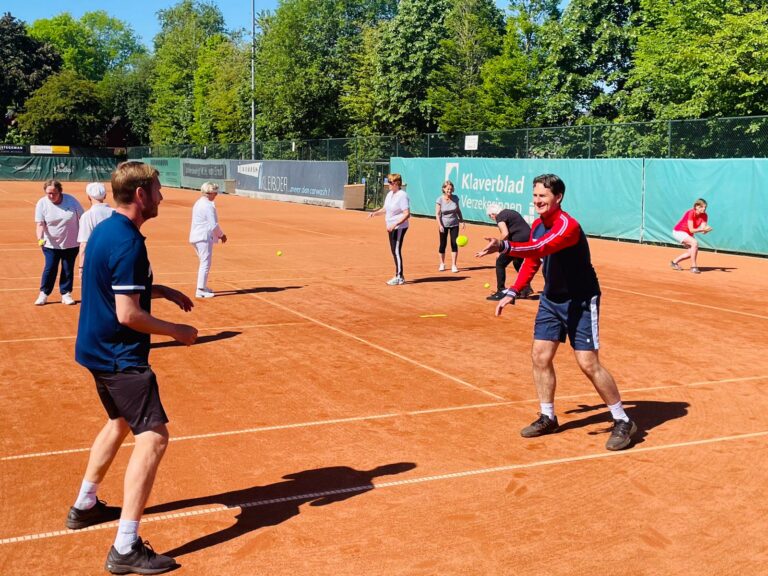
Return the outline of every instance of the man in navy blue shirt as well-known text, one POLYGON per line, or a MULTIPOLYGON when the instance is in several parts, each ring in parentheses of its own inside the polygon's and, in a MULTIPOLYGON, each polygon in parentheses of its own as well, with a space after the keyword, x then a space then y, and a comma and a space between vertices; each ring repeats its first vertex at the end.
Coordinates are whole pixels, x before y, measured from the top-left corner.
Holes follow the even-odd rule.
POLYGON ((165 286, 154 285, 144 238, 139 231, 144 222, 158 215, 158 207, 163 198, 157 171, 145 163, 131 161, 121 163, 112 174, 111 184, 116 205, 115 213, 95 228, 88 242, 88 254, 82 274, 82 300, 76 344, 76 360, 93 374, 99 396, 108 416, 108 421, 94 441, 79 495, 66 520, 67 528, 79 529, 120 518, 117 538, 107 557, 106 568, 113 573, 160 573, 177 567, 173 558, 157 554, 138 537, 138 527, 160 462, 168 444, 167 416, 161 402, 156 377, 149 364, 150 334, 167 335, 186 345, 194 344, 198 330, 189 325, 166 322, 151 315, 151 298, 162 297, 176 303, 183 311, 190 311, 194 304, 185 294, 165 286), (125 473, 125 492, 122 510, 108 506, 96 497, 97 489, 128 432, 134 433, 135 445, 125 473))

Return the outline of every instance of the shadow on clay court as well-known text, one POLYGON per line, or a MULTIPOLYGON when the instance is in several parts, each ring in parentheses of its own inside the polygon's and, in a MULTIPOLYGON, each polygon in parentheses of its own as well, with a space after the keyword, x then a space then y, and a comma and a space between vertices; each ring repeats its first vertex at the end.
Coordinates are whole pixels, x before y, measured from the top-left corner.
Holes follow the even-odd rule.
MULTIPOLYGON (((623 404, 628 416, 637 424, 638 430, 633 439, 632 445, 641 444, 650 430, 668 421, 687 416, 690 404, 683 402, 644 401, 624 401, 623 404)), ((610 416, 607 412, 604 404, 590 405, 581 404, 577 409, 566 411, 565 414, 583 414, 589 412, 595 413, 580 419, 565 422, 560 425, 558 433, 569 430, 602 423, 606 425, 604 429, 589 432, 590 435, 609 434, 613 425, 610 416)))
POLYGON ((266 286, 264 287, 247 288, 243 289, 215 291, 216 298, 220 297, 244 294, 261 293, 273 293, 288 290, 300 289, 307 286, 284 286, 280 287, 266 286))
MULTIPOLYGON (((240 335, 242 332, 232 331, 223 331, 215 334, 198 337, 193 346, 230 338, 240 335)), ((180 346, 186 346, 186 345, 174 340, 169 341, 159 342, 150 344, 150 348, 154 350, 155 349, 180 346)))
POLYGON ((699 266, 699 269, 702 273, 707 272, 712 272, 717 271, 724 272, 728 272, 739 269, 735 267, 730 267, 708 266, 699 266))
POLYGON ((145 514, 167 513, 197 506, 218 504, 230 508, 241 508, 234 525, 219 531, 205 535, 164 553, 173 557, 181 556, 223 543, 263 527, 277 525, 299 514, 301 505, 322 506, 345 500, 374 489, 372 481, 375 477, 398 474, 414 469, 417 465, 408 461, 379 466, 371 470, 359 470, 345 466, 336 466, 303 471, 282 476, 285 481, 212 495, 159 504, 146 509, 145 514))
POLYGON ((406 281, 406 284, 431 283, 442 282, 449 282, 462 281, 468 279, 468 276, 453 275, 449 276, 445 275, 446 276, 434 276, 428 277, 418 278, 411 280, 406 281))

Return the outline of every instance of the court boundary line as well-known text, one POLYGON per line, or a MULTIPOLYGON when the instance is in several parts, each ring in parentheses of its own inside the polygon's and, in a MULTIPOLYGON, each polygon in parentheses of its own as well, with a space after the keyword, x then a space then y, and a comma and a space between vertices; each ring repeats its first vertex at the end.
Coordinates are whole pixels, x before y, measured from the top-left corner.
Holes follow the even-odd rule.
MULTIPOLYGON (((394 412, 375 415, 366 415, 343 418, 245 428, 243 429, 184 435, 185 436, 170 437, 169 442, 176 442, 242 435, 281 430, 316 427, 367 421, 469 410, 511 406, 538 402, 538 397, 520 400, 509 400, 502 402, 493 402, 398 412, 394 412)), ((753 376, 725 379, 713 381, 703 381, 690 383, 625 389, 623 393, 677 389, 683 390, 687 388, 717 384, 725 384, 768 379, 768 375, 753 376)), ((0 457, 0 462, 57 456, 69 454, 89 452, 90 447, 66 449, 53 451, 20 454, 0 457)), ((571 400, 586 397, 596 397, 597 393, 592 391, 579 394, 560 396, 557 400, 571 400)), ((120 449, 134 446, 134 442, 126 442, 121 445, 120 449)), ((628 405, 632 400, 624 400, 628 405)))
MULTIPOLYGON (((645 447, 636 447, 630 450, 601 452, 567 457, 550 459, 527 463, 513 464, 419 477, 324 491, 241 503, 234 505, 222 505, 196 510, 168 514, 150 515, 142 518, 142 523, 159 522, 178 518, 208 514, 236 509, 242 509, 300 500, 308 500, 333 495, 412 485, 430 482, 463 478, 549 466, 584 462, 608 458, 629 457, 634 455, 680 448, 687 448, 725 442, 754 439, 768 436, 768 430, 763 431, 716 437, 645 447)), ((0 545, 72 535, 78 533, 115 528, 118 522, 110 522, 77 530, 57 530, 0 539, 0 545)))
MULTIPOLYGON (((507 399, 499 395, 481 388, 438 369, 425 364, 394 351, 372 342, 345 330, 316 319, 303 313, 284 305, 274 302, 255 293, 248 293, 247 295, 258 299, 268 304, 305 319, 327 329, 338 333, 346 337, 385 353, 406 362, 436 374, 454 382, 502 402, 508 401, 507 399)), ((244 290, 233 283, 225 282, 236 290, 244 290)))

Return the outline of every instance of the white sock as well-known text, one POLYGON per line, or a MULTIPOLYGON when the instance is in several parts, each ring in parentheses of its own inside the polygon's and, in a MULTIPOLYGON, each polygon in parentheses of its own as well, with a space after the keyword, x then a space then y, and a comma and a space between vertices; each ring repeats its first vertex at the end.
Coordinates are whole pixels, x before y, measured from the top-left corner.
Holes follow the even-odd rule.
POLYGON ((130 553, 132 544, 138 539, 138 530, 140 521, 124 520, 120 519, 118 530, 115 541, 114 546, 118 553, 123 554, 130 553))
POLYGON ((97 500, 96 496, 99 484, 97 483, 92 483, 86 480, 83 480, 79 494, 74 505, 74 507, 80 510, 87 510, 91 508, 96 504, 97 500))
POLYGON ((554 403, 540 403, 540 408, 541 414, 545 415, 551 419, 551 420, 555 420, 554 403))
POLYGON ((621 400, 615 404, 612 405, 608 405, 608 407, 614 420, 618 420, 629 421, 629 419, 625 412, 621 400))

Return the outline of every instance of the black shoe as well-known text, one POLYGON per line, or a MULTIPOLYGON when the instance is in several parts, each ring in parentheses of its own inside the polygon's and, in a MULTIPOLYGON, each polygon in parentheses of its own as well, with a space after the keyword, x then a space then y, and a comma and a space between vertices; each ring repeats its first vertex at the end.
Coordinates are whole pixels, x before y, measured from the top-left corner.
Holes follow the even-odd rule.
POLYGON ((120 519, 121 510, 120 507, 107 506, 104 501, 98 500, 96 504, 91 508, 86 510, 81 510, 74 507, 70 508, 66 521, 66 528, 73 530, 79 530, 90 526, 120 519))
POLYGON ((503 290, 501 290, 487 297, 486 300, 495 301, 499 301, 505 297, 505 294, 503 290))
POLYGON ((530 297, 534 292, 532 288, 529 286, 524 286, 526 287, 522 288, 518 296, 516 297, 519 299, 526 299, 530 297))
POLYGON ((105 565, 106 570, 113 574, 160 574, 179 567, 173 558, 155 553, 147 541, 138 538, 133 544, 129 553, 121 554, 112 546, 109 552, 105 565))
POLYGON ((610 436, 606 444, 606 449, 608 450, 615 451, 624 449, 629 446, 632 440, 632 436, 637 432, 637 427, 635 423, 630 420, 629 421, 619 420, 614 420, 614 425, 610 436))
POLYGON ((528 426, 524 427, 521 431, 521 436, 528 438, 540 436, 556 432, 559 426, 558 421, 556 416, 552 419, 543 414, 540 414, 539 418, 528 426))

